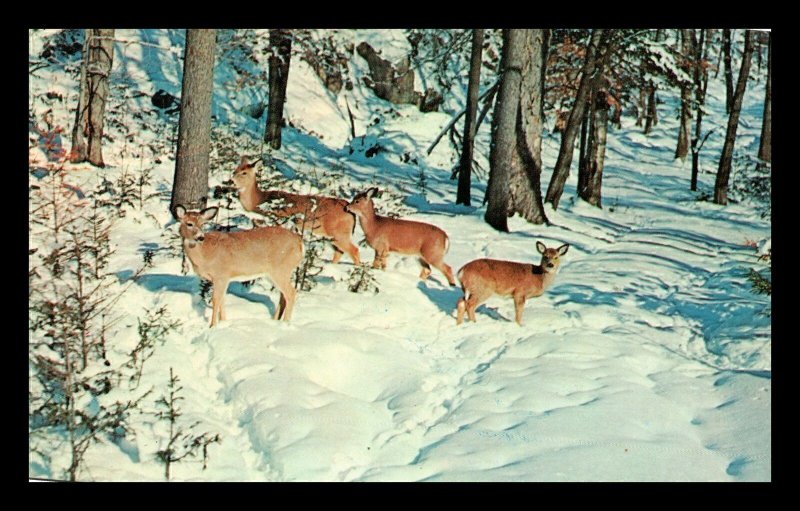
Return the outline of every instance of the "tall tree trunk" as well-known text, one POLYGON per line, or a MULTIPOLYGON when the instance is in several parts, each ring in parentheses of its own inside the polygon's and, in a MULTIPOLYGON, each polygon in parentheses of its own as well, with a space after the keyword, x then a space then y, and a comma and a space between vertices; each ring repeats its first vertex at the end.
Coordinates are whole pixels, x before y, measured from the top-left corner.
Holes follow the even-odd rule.
POLYGON ((696 192, 699 169, 699 164, 700 140, 704 105, 708 82, 708 71, 706 66, 701 64, 707 61, 708 48, 710 45, 710 30, 701 28, 699 41, 695 48, 695 64, 693 75, 695 87, 696 117, 694 135, 692 139, 692 161, 691 190, 696 192))
POLYGON ((761 137, 758 154, 759 159, 766 162, 771 162, 771 33, 770 31, 768 44, 767 73, 767 77, 764 108, 763 117, 761 137))
POLYGON ((519 105, 520 85, 522 80, 521 71, 523 56, 521 50, 521 30, 504 28, 501 61, 502 76, 492 121, 492 140, 490 146, 490 173, 486 195, 487 209, 484 217, 486 222, 497 230, 508 232, 507 221, 508 213, 510 172, 513 156, 516 149, 516 128, 519 105))
POLYGON ((548 31, 540 29, 522 30, 522 75, 520 90, 518 118, 516 126, 516 150, 512 157, 512 165, 510 179, 510 203, 508 207, 508 216, 517 213, 531 223, 538 224, 548 222, 542 203, 541 188, 541 148, 543 124, 543 106, 545 66, 548 31))
POLYGON ((596 70, 596 58, 604 33, 604 29, 593 29, 590 42, 587 48, 581 79, 575 101, 568 120, 567 126, 563 133, 558 157, 546 195, 546 202, 550 203, 557 209, 560 198, 563 193, 564 185, 569 174, 574 148, 574 144, 580 125, 587 99, 596 70))
POLYGON ((731 110, 734 92, 733 86, 733 82, 731 56, 731 29, 723 29, 722 41, 723 51, 724 70, 726 86, 726 113, 730 114, 731 110))
POLYGON ((271 55, 269 59, 269 102, 266 129, 264 140, 274 149, 281 149, 281 130, 283 123, 283 111, 286 95, 291 56, 291 48, 292 38, 290 30, 282 29, 273 29, 269 31, 271 55))
POLYGON ((647 103, 647 111, 643 133, 648 135, 652 129, 652 128, 658 124, 657 105, 656 90, 657 88, 655 84, 651 83, 649 89, 647 103))
POLYGON ((109 88, 108 81, 113 61, 113 45, 114 29, 86 29, 80 83, 80 92, 75 124, 73 129, 70 161, 76 163, 87 161, 98 167, 104 167, 102 152, 102 139, 104 127, 104 111, 109 88))
MULTIPOLYGON (((692 113, 692 85, 688 83, 682 83, 680 87, 681 89, 681 109, 679 131, 677 145, 675 154, 675 158, 684 159, 688 154, 691 129, 692 113)), ((683 67, 686 71, 690 71, 693 64, 698 65, 694 50, 695 42, 694 29, 681 29, 681 52, 683 60, 683 67)))
POLYGON ((470 206, 471 175, 475 134, 476 136, 476 120, 480 81, 480 74, 482 63, 482 48, 484 37, 484 29, 473 29, 470 67, 469 76, 467 105, 464 129, 463 145, 458 176, 457 198, 455 203, 470 206))
POLYGON ((578 188, 578 195, 589 203, 601 208, 601 192, 607 134, 609 104, 605 87, 599 90, 595 91, 591 108, 591 142, 586 159, 586 164, 583 170, 584 177, 583 186, 578 188))
POLYGON ((180 204, 190 209, 199 209, 205 206, 207 199, 211 120, 211 111, 216 34, 214 29, 187 29, 182 85, 179 126, 175 173, 170 209, 174 212, 175 206, 180 204))
POLYGON ((541 170, 541 137, 543 113, 544 68, 546 59, 547 33, 543 30, 528 30, 508 29, 503 31, 502 77, 493 121, 492 142, 490 152, 490 174, 486 197, 488 203, 485 220, 498 230, 507 231, 507 218, 517 213, 530 222, 540 224, 548 221, 542 207, 540 178, 541 170))
POLYGON ((593 123, 592 106, 591 108, 594 91, 591 91, 588 100, 587 108, 585 108, 583 120, 581 124, 581 130, 579 144, 578 179, 578 184, 577 189, 579 190, 586 186, 586 181, 587 175, 585 171, 589 156, 592 150, 593 136, 592 121, 593 123))
POLYGON ((750 30, 745 30, 745 46, 742 58, 742 62, 729 118, 726 136, 718 169, 715 185, 714 202, 723 205, 727 205, 727 196, 728 184, 731 168, 732 158, 741 107, 749 73, 753 48, 752 34, 750 30))

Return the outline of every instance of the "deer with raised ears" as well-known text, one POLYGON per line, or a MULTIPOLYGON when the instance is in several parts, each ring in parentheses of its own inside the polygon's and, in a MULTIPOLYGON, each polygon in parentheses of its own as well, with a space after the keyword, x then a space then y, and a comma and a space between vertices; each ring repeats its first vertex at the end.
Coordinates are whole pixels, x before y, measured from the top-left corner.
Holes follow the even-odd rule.
POLYGON ((469 320, 475 322, 475 308, 493 295, 512 296, 515 306, 515 320, 521 327, 523 307, 527 298, 540 296, 553 284, 560 265, 560 256, 566 255, 570 244, 564 244, 557 248, 547 248, 542 242, 536 242, 536 249, 543 256, 539 265, 484 258, 471 261, 460 269, 458 275, 464 295, 457 303, 457 324, 461 324, 465 311, 469 320))
POLYGON ((337 263, 346 252, 356 265, 360 264, 359 248, 351 241, 356 221, 354 215, 345 211, 346 200, 326 196, 297 194, 275 190, 262 190, 257 186, 255 163, 249 163, 246 157, 242 157, 241 162, 234 172, 232 180, 238 192, 241 204, 246 211, 254 212, 264 215, 269 214, 263 209, 268 201, 280 200, 283 204, 268 212, 280 218, 297 215, 295 223, 301 230, 308 230, 317 235, 331 239, 334 250, 333 262, 337 263))
POLYGON ((199 211, 187 211, 182 205, 177 205, 174 211, 176 219, 180 222, 179 232, 183 240, 184 250, 195 272, 202 278, 210 281, 213 287, 211 327, 215 326, 218 320, 225 321, 224 299, 230 280, 245 281, 266 274, 280 291, 280 302, 275 311, 273 318, 288 321, 291 317, 296 295, 292 280, 293 271, 299 266, 303 256, 303 243, 299 235, 281 227, 261 227, 246 231, 223 232, 219 231, 203 232, 202 226, 217 215, 218 207, 212 207, 199 211))
POLYGON ((389 252, 418 256, 422 269, 420 278, 424 280, 431 274, 431 266, 435 267, 443 273, 450 285, 456 286, 451 267, 444 262, 443 258, 449 247, 448 235, 441 228, 425 223, 382 216, 375 213, 372 197, 379 191, 373 187, 365 192, 357 194, 346 207, 347 211, 354 213, 359 219, 368 244, 375 250, 375 257, 372 268, 385 269, 389 252))

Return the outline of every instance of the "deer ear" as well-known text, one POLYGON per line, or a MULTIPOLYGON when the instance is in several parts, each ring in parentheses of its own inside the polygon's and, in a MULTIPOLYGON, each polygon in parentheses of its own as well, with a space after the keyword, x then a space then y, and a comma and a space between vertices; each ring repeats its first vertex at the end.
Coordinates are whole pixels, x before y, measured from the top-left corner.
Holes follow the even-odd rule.
POLYGON ((570 246, 568 243, 565 243, 557 249, 560 256, 566 254, 570 246))
POLYGON ((201 217, 206 221, 208 221, 212 219, 217 215, 218 211, 218 207, 210 207, 201 211, 201 217))
POLYGON ((176 205, 173 210, 173 216, 179 221, 183 218, 186 213, 186 208, 181 205, 176 205))
POLYGON ((368 190, 367 191, 367 197, 370 198, 375 197, 379 197, 383 194, 382 193, 377 187, 373 187, 368 190))
POLYGON ((542 242, 538 241, 536 243, 536 247, 537 251, 541 254, 544 254, 546 247, 542 242))

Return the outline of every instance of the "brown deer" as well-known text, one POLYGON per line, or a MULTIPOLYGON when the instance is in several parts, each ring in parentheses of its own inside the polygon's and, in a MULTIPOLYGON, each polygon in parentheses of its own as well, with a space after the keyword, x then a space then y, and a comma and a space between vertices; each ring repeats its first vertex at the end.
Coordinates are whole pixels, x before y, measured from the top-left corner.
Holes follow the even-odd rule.
POLYGON ((301 236, 280 227, 261 227, 246 231, 225 232, 215 231, 203 233, 202 226, 217 215, 218 207, 212 207, 199 211, 188 211, 179 204, 175 208, 175 216, 180 223, 179 233, 183 239, 184 250, 195 272, 202 278, 210 281, 213 286, 211 327, 215 326, 218 320, 225 321, 224 299, 230 280, 251 280, 254 276, 268 275, 280 292, 280 301, 273 318, 289 321, 297 294, 292 283, 292 275, 304 256, 301 236))
POLYGON ((425 280, 431 273, 431 265, 443 272, 450 285, 456 286, 451 267, 442 260, 449 247, 449 240, 447 234, 436 226, 425 223, 382 216, 375 213, 372 197, 379 191, 373 187, 365 192, 357 194, 345 209, 355 214, 359 219, 368 244, 375 250, 376 253, 372 268, 385 269, 389 251, 407 255, 416 255, 423 268, 419 278, 425 280))
POLYGON ((459 269, 458 275, 464 295, 457 303, 457 324, 461 324, 465 311, 470 321, 475 322, 475 308, 494 294, 513 297, 515 308, 515 320, 521 327, 523 307, 527 298, 541 296, 554 281, 560 264, 560 257, 567 253, 570 244, 564 244, 557 248, 547 248, 542 242, 536 242, 536 249, 543 256, 539 265, 484 258, 471 261, 459 269))
POLYGON ((295 223, 301 230, 309 230, 314 234, 331 239, 334 250, 333 262, 337 264, 345 251, 356 265, 360 264, 359 249, 351 240, 356 221, 353 215, 345 211, 346 200, 326 196, 297 194, 275 190, 262 190, 257 187, 255 163, 249 163, 246 157, 242 157, 241 163, 234 172, 233 182, 238 192, 241 204, 246 211, 254 212, 264 215, 269 214, 261 208, 268 201, 279 200, 284 203, 268 213, 281 218, 297 215, 295 223))

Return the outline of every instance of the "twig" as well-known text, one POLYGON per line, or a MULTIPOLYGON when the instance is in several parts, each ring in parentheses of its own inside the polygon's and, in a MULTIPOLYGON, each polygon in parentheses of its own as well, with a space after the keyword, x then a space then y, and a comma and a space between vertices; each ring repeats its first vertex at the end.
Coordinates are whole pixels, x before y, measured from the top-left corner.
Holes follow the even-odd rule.
MULTIPOLYGON (((466 113, 467 107, 465 106, 458 114, 453 117, 450 121, 441 131, 432 143, 427 149, 426 154, 430 155, 432 151, 441 139, 452 127, 456 123, 460 117, 466 113)), ((479 101, 495 91, 499 84, 499 79, 497 82, 481 94, 478 99, 479 101)))

